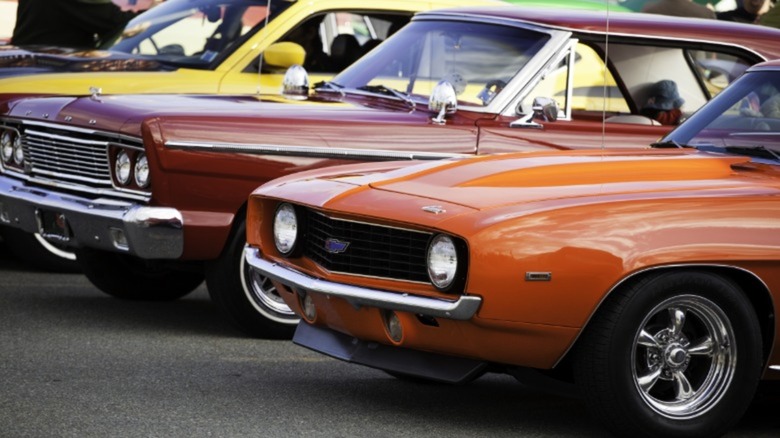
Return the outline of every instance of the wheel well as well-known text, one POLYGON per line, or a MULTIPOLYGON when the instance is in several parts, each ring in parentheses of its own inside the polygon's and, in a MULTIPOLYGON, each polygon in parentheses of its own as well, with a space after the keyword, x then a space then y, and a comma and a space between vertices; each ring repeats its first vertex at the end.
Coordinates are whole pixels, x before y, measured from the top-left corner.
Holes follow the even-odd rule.
POLYGON ((231 225, 231 228, 222 252, 224 253, 229 250, 231 243, 238 232, 241 224, 246 221, 247 204, 245 201, 238 209, 234 215, 234 219, 231 225))
MULTIPOLYGON (((693 271, 709 272, 718 275, 735 283, 742 289, 750 302, 757 316, 762 337, 763 357, 764 365, 768 361, 774 341, 775 325, 774 308, 770 292, 764 282, 751 272, 731 266, 715 266, 691 265, 687 266, 663 267, 642 271, 625 279, 615 288, 611 291, 604 301, 609 300, 614 292, 631 286, 650 277, 666 272, 693 271)), ((584 331, 588 329, 590 320, 585 325, 577 339, 564 356, 554 368, 562 371, 571 369, 572 354, 584 331)), ((601 303, 596 311, 601 308, 601 303)))

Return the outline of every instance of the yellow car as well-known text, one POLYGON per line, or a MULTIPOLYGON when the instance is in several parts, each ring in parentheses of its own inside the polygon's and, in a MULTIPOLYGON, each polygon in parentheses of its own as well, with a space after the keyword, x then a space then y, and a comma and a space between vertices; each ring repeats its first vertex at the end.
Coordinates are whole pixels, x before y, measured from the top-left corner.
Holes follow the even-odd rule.
POLYGON ((30 47, 2 47, 0 54, 0 93, 71 94, 83 95, 98 89, 107 94, 130 93, 278 93, 284 70, 290 64, 302 61, 310 74, 312 82, 331 77, 409 21, 413 13, 434 8, 481 4, 505 4, 496 0, 377 0, 368 2, 361 0, 319 0, 315 1, 263 0, 168 0, 133 19, 117 37, 104 46, 105 50, 78 51, 54 48, 30 47), (293 45, 275 45, 283 41, 295 42, 305 49, 305 53, 293 45))

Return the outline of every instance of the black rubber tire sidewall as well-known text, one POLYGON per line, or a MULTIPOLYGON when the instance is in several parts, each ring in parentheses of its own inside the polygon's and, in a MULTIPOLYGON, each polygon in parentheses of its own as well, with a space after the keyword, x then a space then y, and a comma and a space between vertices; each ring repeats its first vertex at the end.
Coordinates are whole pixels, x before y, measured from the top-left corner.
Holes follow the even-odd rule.
POLYGON ((761 334, 755 314, 748 300, 736 285, 721 277, 708 272, 695 271, 664 273, 648 278, 625 290, 615 292, 594 317, 576 348, 575 357, 575 379, 591 411, 614 433, 620 436, 672 437, 677 436, 717 436, 722 434, 737 422, 747 408, 755 392, 761 372, 762 356, 761 334), (735 375, 722 399, 707 412, 697 418, 684 422, 672 420, 657 413, 647 406, 636 391, 631 370, 630 351, 638 326, 653 307, 678 293, 683 293, 703 296, 721 307, 731 322, 737 344, 737 364, 735 375))
POLYGON ((225 315, 233 325, 247 335, 252 337, 270 339, 291 339, 297 326, 297 317, 295 324, 286 324, 275 321, 267 317, 256 309, 245 291, 241 276, 241 269, 246 243, 245 222, 237 226, 232 235, 229 244, 225 249, 219 259, 208 262, 206 269, 206 281, 210 297, 221 313, 225 315))
POLYGON ((174 269, 166 266, 164 261, 146 261, 127 255, 85 248, 76 250, 77 260, 83 272, 94 286, 107 294, 118 298, 130 300, 161 301, 171 301, 182 297, 192 292, 203 282, 204 278, 202 271, 174 269))

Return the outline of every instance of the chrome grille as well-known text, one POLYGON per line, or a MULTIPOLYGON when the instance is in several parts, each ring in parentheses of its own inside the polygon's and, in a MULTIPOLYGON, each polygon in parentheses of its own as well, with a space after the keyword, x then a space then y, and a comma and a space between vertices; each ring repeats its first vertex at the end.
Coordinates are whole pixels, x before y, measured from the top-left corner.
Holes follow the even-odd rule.
POLYGON ((85 135, 78 136, 70 132, 55 132, 29 128, 25 130, 22 142, 24 151, 29 163, 32 174, 39 174, 74 182, 84 183, 98 187, 111 187, 112 183, 108 155, 108 140, 89 138, 85 135))
POLYGON ((61 189, 83 193, 93 196, 111 196, 148 202, 150 196, 148 192, 119 187, 113 183, 109 154, 115 147, 128 149, 143 150, 143 139, 115 133, 88 129, 56 123, 39 121, 12 119, 0 119, 0 129, 11 129, 21 134, 21 140, 25 158, 24 171, 10 169, 18 177, 26 180, 31 183, 47 186, 55 186, 61 189))
POLYGON ((329 271, 350 274, 419 282, 429 282, 426 259, 428 243, 431 237, 430 233, 421 232, 358 222, 334 219, 309 209, 307 213, 307 233, 305 239, 304 254, 329 271), (327 239, 333 239, 349 244, 342 253, 329 253, 325 248, 327 239))

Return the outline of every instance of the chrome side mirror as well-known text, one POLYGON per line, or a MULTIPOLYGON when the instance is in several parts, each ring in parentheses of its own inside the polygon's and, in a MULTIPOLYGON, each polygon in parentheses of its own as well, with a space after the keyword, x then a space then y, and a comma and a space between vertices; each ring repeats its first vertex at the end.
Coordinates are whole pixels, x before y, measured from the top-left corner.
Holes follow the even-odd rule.
POLYGON ((558 103, 554 99, 546 97, 538 97, 534 99, 532 107, 533 112, 536 117, 541 118, 545 121, 554 122, 558 120, 559 108, 558 103))
POLYGON ((441 125, 446 123, 445 115, 455 113, 457 109, 457 96, 453 85, 447 81, 442 80, 435 86, 430 96, 428 105, 431 112, 438 113, 435 117, 432 118, 432 123, 441 125))
POLYGON ((287 69, 282 82, 282 95, 289 99, 296 100, 304 100, 308 98, 309 92, 309 80, 307 71, 301 65, 293 65, 287 69))
POLYGON ((558 103, 554 99, 546 97, 538 97, 534 99, 532 106, 532 111, 528 114, 517 120, 510 123, 510 128, 531 128, 540 129, 544 127, 540 124, 535 122, 532 119, 537 118, 549 122, 554 122, 558 120, 559 108, 558 103))

